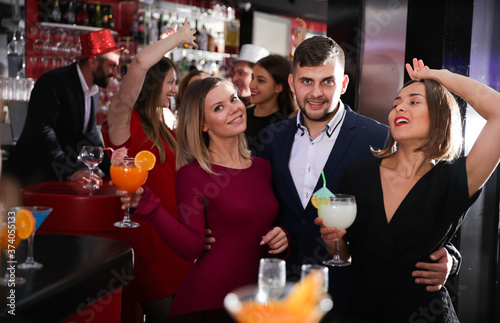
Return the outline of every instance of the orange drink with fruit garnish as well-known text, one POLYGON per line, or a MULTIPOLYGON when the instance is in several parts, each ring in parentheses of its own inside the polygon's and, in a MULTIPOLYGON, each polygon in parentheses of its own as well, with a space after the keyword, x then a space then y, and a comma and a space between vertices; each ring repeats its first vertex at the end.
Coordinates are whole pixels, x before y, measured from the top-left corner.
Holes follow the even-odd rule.
POLYGON ((120 190, 124 190, 130 193, 132 193, 144 184, 147 178, 148 172, 146 167, 138 167, 134 164, 130 165, 127 165, 112 165, 110 169, 110 174, 113 182, 120 190))
MULTIPOLYGON (((130 196, 145 183, 149 170, 153 169, 157 158, 149 151, 141 151, 133 158, 121 156, 114 156, 110 170, 111 179, 118 189, 127 191, 127 195, 130 196)), ((115 223, 114 226, 125 228, 131 228, 138 227, 139 224, 130 220, 129 211, 129 204, 127 203, 124 220, 115 223)))

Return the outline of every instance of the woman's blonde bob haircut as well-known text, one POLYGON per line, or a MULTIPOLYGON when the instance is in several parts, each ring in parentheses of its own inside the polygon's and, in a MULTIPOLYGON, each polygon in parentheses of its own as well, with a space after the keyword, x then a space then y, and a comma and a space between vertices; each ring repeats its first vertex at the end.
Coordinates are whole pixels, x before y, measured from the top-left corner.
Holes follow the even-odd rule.
MULTIPOLYGON (((450 92, 443 86, 434 80, 425 79, 423 80, 413 80, 406 83, 403 88, 418 82, 424 83, 427 103, 430 121, 430 131, 427 140, 419 147, 414 151, 421 151, 429 158, 438 161, 451 161, 459 157, 462 151, 462 123, 459 106, 456 100, 450 92)), ((381 158, 389 157, 397 151, 397 143, 390 133, 389 135, 386 148, 382 150, 372 150, 375 156, 381 158)))
MULTIPOLYGON (((210 152, 209 147, 210 143, 208 134, 202 131, 202 126, 205 119, 205 100, 208 93, 213 89, 222 84, 226 84, 232 88, 237 93, 235 86, 230 82, 221 78, 207 77, 207 78, 194 81, 188 87, 181 103, 177 128, 177 144, 176 163, 177 169, 195 160, 197 160, 202 169, 211 174, 215 174, 211 168, 210 152)), ((248 150, 245 135, 242 133, 238 135, 238 146, 240 154, 247 159, 251 159, 250 151, 248 150)))

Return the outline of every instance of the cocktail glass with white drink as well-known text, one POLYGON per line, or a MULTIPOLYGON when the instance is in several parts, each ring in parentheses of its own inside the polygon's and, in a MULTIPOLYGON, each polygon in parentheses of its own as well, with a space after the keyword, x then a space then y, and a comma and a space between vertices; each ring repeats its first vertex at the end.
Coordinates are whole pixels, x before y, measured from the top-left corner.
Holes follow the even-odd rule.
MULTIPOLYGON (((327 198, 320 206, 318 210, 318 214, 323 220, 323 224, 327 227, 336 227, 338 231, 346 229, 352 225, 356 217, 357 208, 355 198, 353 195, 341 194, 335 194, 335 196, 327 198)), ((338 241, 335 241, 335 253, 333 259, 324 262, 324 264, 331 266, 349 266, 351 263, 340 258, 338 250, 338 241)))

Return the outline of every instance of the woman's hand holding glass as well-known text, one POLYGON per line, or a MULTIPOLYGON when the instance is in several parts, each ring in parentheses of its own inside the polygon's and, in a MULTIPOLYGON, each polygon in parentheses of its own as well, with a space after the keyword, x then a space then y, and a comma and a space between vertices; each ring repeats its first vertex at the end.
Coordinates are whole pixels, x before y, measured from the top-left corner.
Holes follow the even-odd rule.
POLYGON ((156 161, 155 155, 149 151, 143 150, 136 154, 134 158, 128 157, 115 151, 112 158, 110 173, 113 184, 119 188, 118 195, 123 195, 122 200, 125 204, 125 212, 124 219, 114 224, 116 227, 125 228, 134 228, 139 226, 139 224, 130 220, 130 214, 129 209, 136 206, 140 197, 144 191, 141 186, 145 183, 148 176, 148 172, 154 168, 156 161))
POLYGON ((337 230, 337 227, 328 227, 323 224, 324 220, 318 216, 314 221, 315 224, 320 226, 320 233, 321 237, 325 243, 330 254, 333 255, 335 248, 335 243, 340 242, 339 248, 341 255, 343 252, 343 241, 342 237, 348 232, 345 229, 341 230, 337 230))
POLYGON ((117 195, 121 196, 120 200, 122 203, 122 210, 126 210, 128 204, 129 209, 130 208, 137 208, 139 201, 142 197, 142 195, 144 192, 144 188, 140 186, 133 194, 129 194, 126 190, 119 190, 117 191, 117 195))
MULTIPOLYGON (((115 156, 112 161, 110 172, 113 184, 117 186, 119 190, 127 192, 127 196, 132 196, 146 181, 148 173, 148 168, 146 162, 143 160, 135 160, 134 158, 124 157, 119 157, 115 156)), ((134 228, 139 226, 139 224, 130 220, 130 215, 129 211, 130 207, 130 203, 126 203, 124 219, 114 224, 116 227, 125 228, 134 228)))

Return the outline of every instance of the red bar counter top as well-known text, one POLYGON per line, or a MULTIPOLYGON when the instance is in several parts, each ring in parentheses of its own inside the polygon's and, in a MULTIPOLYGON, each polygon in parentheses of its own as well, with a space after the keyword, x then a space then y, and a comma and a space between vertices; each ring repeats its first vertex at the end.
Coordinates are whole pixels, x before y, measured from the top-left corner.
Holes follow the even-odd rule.
POLYGON ((35 233, 40 234, 65 234, 99 236, 116 239, 118 234, 118 228, 114 227, 114 222, 119 221, 123 218, 120 199, 116 194, 117 188, 106 181, 99 189, 90 191, 83 188, 83 184, 67 181, 51 181, 24 187, 21 190, 21 203, 25 206, 45 206, 52 207, 53 210, 35 233))

